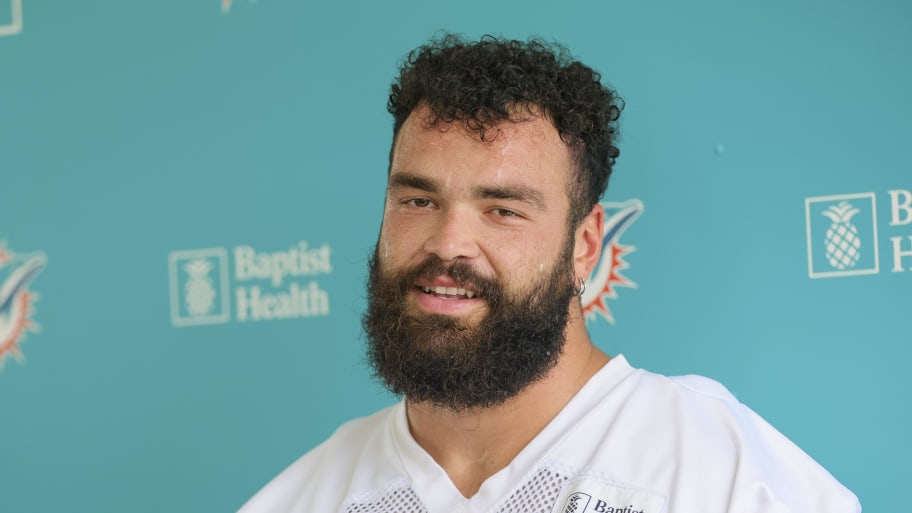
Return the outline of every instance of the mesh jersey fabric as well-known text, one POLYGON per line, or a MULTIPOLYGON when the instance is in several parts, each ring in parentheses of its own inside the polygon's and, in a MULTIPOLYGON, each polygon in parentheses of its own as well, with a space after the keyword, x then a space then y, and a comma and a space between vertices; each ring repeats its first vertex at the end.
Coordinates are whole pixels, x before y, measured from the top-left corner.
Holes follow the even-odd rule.
POLYGON ((486 480, 472 498, 463 497, 441 467, 416 443, 409 432, 404 402, 345 424, 329 439, 296 461, 246 503, 238 513, 300 513, 323 512, 368 513, 746 513, 856 513, 862 510, 855 496, 801 450, 735 398, 719 383, 699 376, 667 377, 632 367, 621 354, 607 363, 508 466, 486 480))

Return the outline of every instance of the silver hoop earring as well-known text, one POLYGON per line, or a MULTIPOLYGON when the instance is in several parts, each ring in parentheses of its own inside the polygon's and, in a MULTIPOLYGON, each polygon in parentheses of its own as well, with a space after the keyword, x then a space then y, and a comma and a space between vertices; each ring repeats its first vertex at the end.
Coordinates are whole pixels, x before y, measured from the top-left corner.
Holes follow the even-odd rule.
POLYGON ((576 296, 582 296, 586 289, 586 283, 584 279, 582 278, 578 278, 579 284, 575 293, 576 296))

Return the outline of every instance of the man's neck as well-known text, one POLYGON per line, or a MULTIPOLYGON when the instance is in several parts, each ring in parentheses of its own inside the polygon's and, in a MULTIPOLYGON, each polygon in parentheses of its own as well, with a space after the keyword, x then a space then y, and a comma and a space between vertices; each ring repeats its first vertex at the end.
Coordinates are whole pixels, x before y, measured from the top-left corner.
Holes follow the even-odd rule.
POLYGON ((557 364, 543 379, 526 387, 518 394, 502 404, 488 408, 478 408, 457 412, 423 403, 407 403, 409 426, 413 437, 447 473, 453 483, 465 497, 473 497, 485 480, 508 465, 519 452, 545 427, 585 384, 610 358, 593 345, 587 335, 582 319, 574 319, 568 326, 567 341, 557 364))

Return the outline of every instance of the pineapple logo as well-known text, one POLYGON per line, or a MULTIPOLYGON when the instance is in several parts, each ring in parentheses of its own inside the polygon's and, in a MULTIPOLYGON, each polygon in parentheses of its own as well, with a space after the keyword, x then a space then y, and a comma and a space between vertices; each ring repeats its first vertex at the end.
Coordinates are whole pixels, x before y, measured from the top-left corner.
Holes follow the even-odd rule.
POLYGON ((563 513, 581 513, 585 512, 591 499, 590 495, 580 492, 574 492, 568 499, 564 508, 563 513))
POLYGON ((214 301, 216 294, 212 281, 209 275, 214 266, 208 261, 204 259, 197 259, 190 261, 184 265, 184 271, 189 275, 189 279, 184 283, 184 297, 189 313, 193 316, 201 316, 210 313, 214 306, 214 301))
POLYGON ((841 270, 854 268, 860 257, 861 241, 858 235, 858 228, 851 223, 851 218, 861 211, 846 201, 842 201, 837 205, 831 206, 822 213, 833 222, 826 232, 826 259, 832 267, 841 270))
POLYGON ((0 6, 9 3, 9 15, 8 19, 5 12, 0 11, 0 36, 6 36, 18 34, 22 31, 23 24, 22 17, 22 9, 21 0, 0 0, 0 6))
POLYGON ((198 250, 176 251, 169 254, 169 284, 171 299, 171 321, 173 326, 185 326, 224 323, 229 321, 230 314, 227 252, 225 248, 211 248, 198 250))
POLYGON ((806 215, 809 276, 813 278, 835 277, 868 274, 875 274, 879 272, 878 257, 875 195, 871 193, 806 198, 806 215))

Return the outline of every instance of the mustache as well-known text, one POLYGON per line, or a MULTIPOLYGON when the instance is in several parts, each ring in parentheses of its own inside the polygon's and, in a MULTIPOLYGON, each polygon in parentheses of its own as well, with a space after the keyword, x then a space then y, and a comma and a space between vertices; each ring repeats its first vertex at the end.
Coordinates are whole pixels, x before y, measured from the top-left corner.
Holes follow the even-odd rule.
POLYGON ((451 262, 445 262, 435 255, 429 255, 424 261, 414 267, 403 270, 391 277, 391 281, 402 295, 407 293, 415 284, 419 280, 430 280, 437 277, 444 276, 449 278, 464 286, 475 291, 478 297, 490 302, 500 302, 502 288, 496 280, 487 277, 482 274, 472 265, 467 262, 459 260, 451 262))

